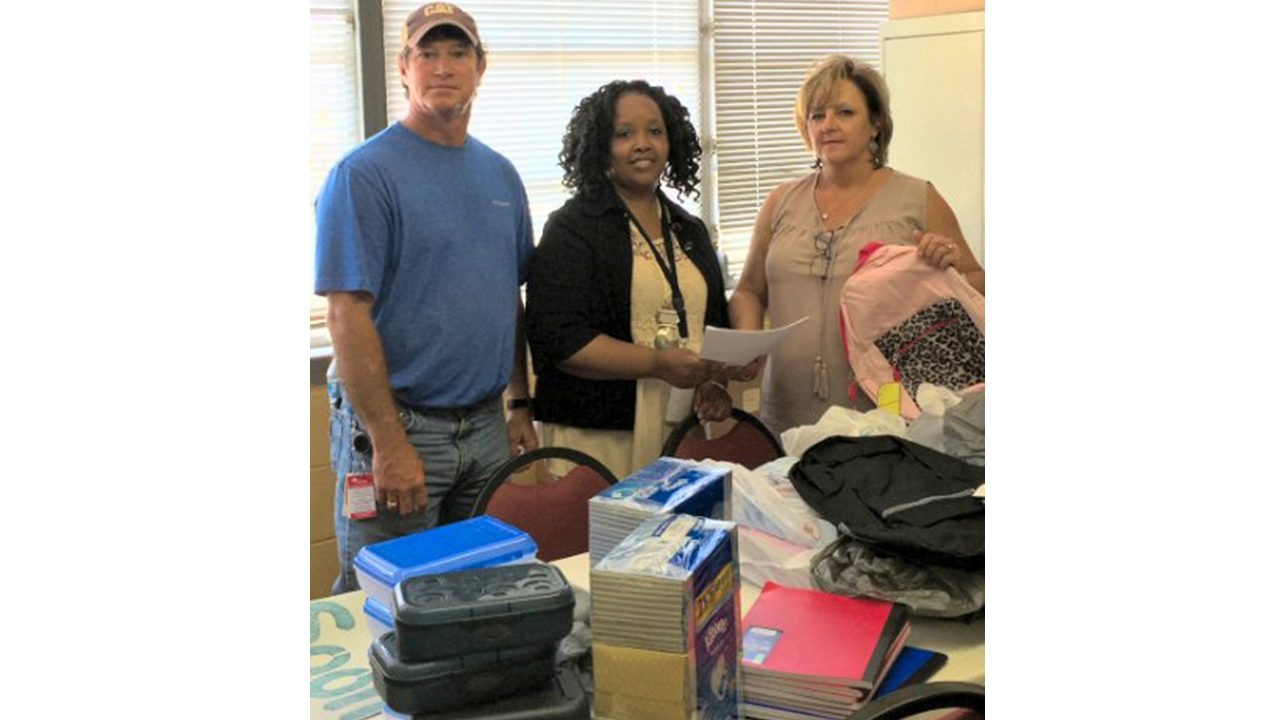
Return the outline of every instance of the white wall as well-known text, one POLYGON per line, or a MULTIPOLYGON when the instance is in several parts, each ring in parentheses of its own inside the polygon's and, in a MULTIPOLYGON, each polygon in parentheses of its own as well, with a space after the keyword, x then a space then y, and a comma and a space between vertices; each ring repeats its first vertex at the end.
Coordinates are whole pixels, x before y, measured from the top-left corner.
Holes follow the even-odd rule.
POLYGON ((882 67, 889 87, 895 134, 890 147, 889 166, 932 182, 955 212, 965 237, 980 262, 984 262, 984 11, 888 21, 882 27, 882 67))

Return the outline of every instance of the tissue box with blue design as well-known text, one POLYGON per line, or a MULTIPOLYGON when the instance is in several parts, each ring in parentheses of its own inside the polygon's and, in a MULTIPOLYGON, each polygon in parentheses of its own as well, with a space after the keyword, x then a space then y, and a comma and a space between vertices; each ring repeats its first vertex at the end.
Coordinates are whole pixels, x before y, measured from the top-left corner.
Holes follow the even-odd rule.
POLYGON ((724 520, 730 518, 731 474, 728 468, 693 461, 662 457, 599 493, 589 501, 590 539, 590 558, 593 566, 646 519, 657 515, 678 513, 724 520))

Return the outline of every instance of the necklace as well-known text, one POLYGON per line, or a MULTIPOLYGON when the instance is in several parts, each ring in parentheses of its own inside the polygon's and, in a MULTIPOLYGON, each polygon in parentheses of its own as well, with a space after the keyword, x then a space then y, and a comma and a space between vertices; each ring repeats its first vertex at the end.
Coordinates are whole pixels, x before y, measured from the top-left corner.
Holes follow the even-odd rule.
POLYGON ((828 209, 824 211, 818 203, 816 187, 814 201, 816 206, 823 221, 828 221, 833 214, 846 208, 855 208, 859 205, 859 201, 865 192, 866 186, 864 185, 851 194, 842 197, 838 195, 828 209))
POLYGON ((815 184, 813 192, 814 205, 823 221, 827 221, 834 215, 838 216, 848 211, 860 211, 865 204, 864 200, 875 182, 876 172, 874 169, 869 177, 850 194, 844 194, 835 189, 836 194, 829 209, 824 211, 818 200, 818 191, 821 184, 821 176, 815 184))

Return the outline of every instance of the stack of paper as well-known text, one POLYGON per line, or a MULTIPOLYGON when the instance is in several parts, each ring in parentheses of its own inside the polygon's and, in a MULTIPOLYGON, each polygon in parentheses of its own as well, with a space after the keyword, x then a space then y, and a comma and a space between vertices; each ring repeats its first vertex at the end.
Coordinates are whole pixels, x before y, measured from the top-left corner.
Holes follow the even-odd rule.
POLYGON ((736 553, 736 527, 731 523, 686 515, 660 515, 644 520, 591 570, 593 654, 596 716, 620 720, 736 719, 738 715, 738 645, 739 583, 736 553))
POLYGON ((718 519, 728 518, 727 498, 730 492, 730 474, 727 468, 663 456, 589 500, 590 556, 593 567, 645 519, 661 514, 680 513, 718 519))
POLYGON ((768 583, 744 620, 743 655, 743 717, 765 720, 813 720, 817 718, 843 719, 862 706, 874 693, 901 650, 909 631, 905 606, 878 600, 846 597, 814 590, 787 587, 768 583))

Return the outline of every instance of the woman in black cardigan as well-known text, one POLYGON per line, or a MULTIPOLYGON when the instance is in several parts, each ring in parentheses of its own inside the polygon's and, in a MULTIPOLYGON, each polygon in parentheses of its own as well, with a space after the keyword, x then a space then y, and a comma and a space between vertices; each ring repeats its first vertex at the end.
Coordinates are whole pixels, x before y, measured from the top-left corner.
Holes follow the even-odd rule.
POLYGON ((705 225, 666 197, 658 187, 663 179, 682 196, 696 195, 699 145, 686 108, 675 98, 643 81, 614 81, 587 97, 574 110, 560 153, 565 185, 577 193, 549 217, 533 260, 527 288, 526 330, 537 377, 534 413, 543 426, 542 445, 577 448, 599 459, 620 478, 655 460, 670 428, 692 410, 705 420, 726 419, 732 404, 725 387, 725 367, 698 358, 705 325, 728 327, 728 313, 720 267, 705 225))

